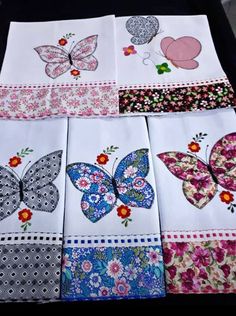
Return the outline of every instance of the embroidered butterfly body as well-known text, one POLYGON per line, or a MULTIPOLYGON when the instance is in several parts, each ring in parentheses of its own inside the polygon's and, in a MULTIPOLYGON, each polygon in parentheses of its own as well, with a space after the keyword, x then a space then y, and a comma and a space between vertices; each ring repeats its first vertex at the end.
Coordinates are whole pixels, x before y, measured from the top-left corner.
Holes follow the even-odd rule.
POLYGON ((110 175, 99 167, 95 165, 80 162, 71 164, 67 166, 67 173, 76 189, 84 193, 81 200, 81 208, 85 216, 92 222, 97 222, 104 216, 111 212, 115 206, 118 199, 122 201, 125 205, 134 207, 151 208, 154 198, 154 192, 152 187, 145 179, 149 171, 148 149, 141 149, 131 153, 121 160, 121 161, 118 165, 114 175, 110 175))
POLYGON ((166 152, 157 155, 164 163, 171 173, 181 180, 183 180, 183 192, 187 200, 197 208, 201 209, 211 201, 217 192, 218 185, 230 191, 236 191, 236 133, 233 133, 226 135, 217 142, 213 147, 210 154, 209 162, 208 164, 197 157, 192 155, 180 152, 166 152))
POLYGON ((170 37, 166 37, 161 40, 161 49, 166 59, 170 61, 175 67, 185 69, 194 69, 198 67, 199 63, 195 60, 193 59, 195 58, 200 54, 201 50, 201 44, 196 38, 188 36, 184 36, 175 40, 174 38, 170 37))
POLYGON ((11 171, 0 165, 0 221, 14 213, 20 206, 22 202, 33 210, 38 211, 53 212, 58 204, 59 198, 59 193, 57 188, 53 183, 60 171, 61 163, 62 151, 56 151, 43 157, 33 164, 26 172, 24 176, 20 179, 11 171))
POLYGON ((95 71, 98 65, 98 61, 93 55, 97 47, 97 41, 98 35, 92 35, 76 43, 70 52, 65 49, 61 47, 57 47, 52 45, 45 45, 34 48, 34 49, 39 55, 42 60, 47 63, 45 69, 46 74, 50 77, 54 79, 71 69, 71 66, 73 66, 78 70, 95 71))

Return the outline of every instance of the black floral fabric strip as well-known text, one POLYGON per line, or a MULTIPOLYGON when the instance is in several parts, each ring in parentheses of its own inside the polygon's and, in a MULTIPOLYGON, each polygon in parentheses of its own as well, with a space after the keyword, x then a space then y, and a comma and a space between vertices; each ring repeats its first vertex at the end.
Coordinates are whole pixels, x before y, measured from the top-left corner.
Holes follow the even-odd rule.
POLYGON ((119 90, 119 110, 120 114, 137 113, 151 113, 174 112, 186 112, 202 110, 207 110, 232 107, 236 105, 234 92, 231 86, 227 81, 222 83, 218 83, 198 86, 176 88, 148 89, 135 89, 119 90))

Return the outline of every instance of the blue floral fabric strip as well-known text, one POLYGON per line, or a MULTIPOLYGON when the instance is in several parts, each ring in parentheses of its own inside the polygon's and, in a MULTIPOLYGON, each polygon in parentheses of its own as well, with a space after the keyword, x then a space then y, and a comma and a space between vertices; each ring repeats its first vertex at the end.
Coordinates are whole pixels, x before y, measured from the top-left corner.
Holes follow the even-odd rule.
POLYGON ((62 268, 62 283, 61 294, 63 300, 96 300, 130 298, 141 298, 160 297, 165 296, 164 274, 163 267, 163 260, 161 246, 146 246, 144 247, 108 247, 84 248, 70 247, 64 248, 64 252, 62 268))

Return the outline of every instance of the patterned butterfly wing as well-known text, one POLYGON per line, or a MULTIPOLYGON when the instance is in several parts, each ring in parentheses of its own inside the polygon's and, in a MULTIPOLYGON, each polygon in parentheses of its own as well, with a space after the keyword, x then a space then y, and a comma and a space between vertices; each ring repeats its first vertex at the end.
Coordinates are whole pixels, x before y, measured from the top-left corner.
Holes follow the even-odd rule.
POLYGON ((128 32, 132 35, 131 42, 135 45, 142 45, 146 43, 149 43, 157 33, 159 28, 159 23, 158 21, 154 16, 146 18, 142 16, 132 16, 134 17, 129 18, 126 23, 126 28, 128 32))
POLYGON ((211 151, 210 158, 210 165, 214 174, 217 179, 218 183, 224 188, 228 190, 236 191, 236 133, 232 133, 226 135, 219 140, 217 142, 213 147, 211 151))
POLYGON ((61 167, 61 160, 63 151, 59 150, 51 153, 41 158, 30 167, 27 171, 22 180, 23 192, 23 201, 30 209, 38 211, 53 212, 58 204, 59 198, 59 193, 57 187, 53 183, 59 174, 61 167))
POLYGON ((9 216, 16 211, 19 207, 21 202, 20 198, 20 194, 19 181, 15 176, 15 175, 2 166, 0 166, 0 221, 9 216))
POLYGON ((61 75, 70 69, 71 65, 69 60, 68 53, 61 48, 55 46, 49 45, 44 45, 34 48, 34 49, 39 55, 39 56, 43 61, 47 63, 46 68, 45 66, 45 71, 48 76, 54 79, 61 75))
POLYGON ((179 179, 183 181, 183 191, 185 196, 188 201, 196 207, 200 209, 209 203, 215 195, 217 189, 217 185, 214 181, 207 165, 195 157, 184 153, 178 152, 166 152, 157 155, 162 161, 166 166, 171 173, 179 179))
POLYGON ((98 167, 91 164, 83 163, 77 162, 79 163, 74 163, 67 166, 67 173, 69 176, 71 181, 75 188, 84 193, 81 202, 81 208, 84 214, 90 221, 94 223, 98 221, 103 217, 112 211, 116 202, 116 197, 112 183, 111 177, 98 167))
POLYGON ((118 166, 114 175, 115 180, 117 189, 119 195, 119 199, 126 205, 136 207, 151 208, 154 198, 154 192, 152 187, 145 179, 149 171, 149 166, 148 149, 141 149, 130 153, 126 157, 122 159, 118 166))
POLYGON ((92 35, 78 42, 73 48, 71 52, 71 57, 73 65, 74 66, 80 70, 82 70, 95 71, 98 65, 98 62, 96 58, 92 55, 95 51, 97 47, 97 41, 98 35, 92 35))

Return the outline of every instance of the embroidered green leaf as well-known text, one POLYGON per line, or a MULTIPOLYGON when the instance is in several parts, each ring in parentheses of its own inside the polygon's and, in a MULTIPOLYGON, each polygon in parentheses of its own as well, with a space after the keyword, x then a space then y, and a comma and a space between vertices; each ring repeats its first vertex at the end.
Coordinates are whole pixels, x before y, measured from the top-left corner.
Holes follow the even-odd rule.
POLYGON ((63 36, 63 38, 68 39, 75 35, 74 33, 67 33, 67 34, 63 36))
POLYGON ((104 154, 106 154, 110 155, 116 151, 118 148, 119 150, 119 147, 111 145, 112 146, 108 147, 104 150, 103 151, 104 154))
POLYGON ((27 154, 28 155, 33 152, 33 149, 31 149, 27 147, 28 148, 23 149, 19 152, 17 152, 17 156, 20 157, 24 158, 27 154))
POLYGON ((200 133, 195 135, 195 137, 193 137, 193 140, 198 143, 198 142, 202 142, 200 141, 204 140, 204 138, 209 134, 205 133, 200 132, 200 133))
POLYGON ((163 63, 159 65, 155 65, 156 69, 158 74, 162 74, 166 72, 166 73, 171 72, 171 70, 168 65, 167 63, 163 63))

